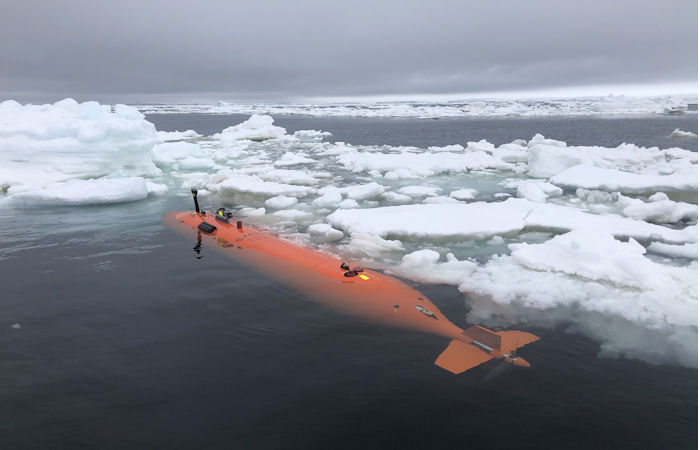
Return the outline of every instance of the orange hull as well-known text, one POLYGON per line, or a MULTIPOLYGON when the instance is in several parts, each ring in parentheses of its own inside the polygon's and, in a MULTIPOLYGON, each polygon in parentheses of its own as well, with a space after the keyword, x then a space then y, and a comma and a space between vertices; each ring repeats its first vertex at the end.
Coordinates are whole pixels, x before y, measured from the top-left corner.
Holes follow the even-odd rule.
POLYGON ((175 212, 164 215, 165 224, 186 235, 201 240, 202 244, 217 248, 236 260, 252 267, 316 301, 373 321, 440 335, 453 340, 453 344, 438 358, 437 364, 456 374, 492 358, 503 358, 503 354, 538 338, 532 334, 520 332, 500 332, 500 336, 510 333, 522 333, 515 342, 508 338, 491 353, 471 345, 474 339, 463 330, 450 322, 423 294, 394 278, 372 270, 359 271, 354 275, 355 268, 341 268, 342 261, 334 257, 299 246, 248 226, 225 223, 216 219, 215 215, 190 212, 175 212), (217 228, 209 233, 198 228, 204 222, 217 228), (455 342, 463 345, 457 349, 455 342))

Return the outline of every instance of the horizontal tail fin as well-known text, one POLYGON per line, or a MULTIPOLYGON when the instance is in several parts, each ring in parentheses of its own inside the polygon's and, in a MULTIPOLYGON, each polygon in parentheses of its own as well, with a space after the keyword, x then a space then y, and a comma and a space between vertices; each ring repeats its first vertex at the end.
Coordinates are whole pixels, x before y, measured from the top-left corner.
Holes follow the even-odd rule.
POLYGON ((435 362, 436 365, 454 374, 462 373, 491 359, 490 355, 472 345, 456 340, 452 340, 448 346, 438 357, 435 362))

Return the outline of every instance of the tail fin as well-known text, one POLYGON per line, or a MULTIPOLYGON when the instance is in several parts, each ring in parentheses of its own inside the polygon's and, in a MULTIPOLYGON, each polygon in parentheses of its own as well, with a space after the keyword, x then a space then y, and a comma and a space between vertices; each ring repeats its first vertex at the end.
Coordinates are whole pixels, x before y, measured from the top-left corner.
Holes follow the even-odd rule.
POLYGON ((530 333, 519 331, 498 331, 497 334, 501 336, 501 346, 500 351, 503 353, 509 353, 516 349, 524 346, 535 341, 539 340, 539 337, 530 333))
POLYGON ((438 357, 435 362, 436 365, 454 374, 459 374, 479 365, 491 359, 491 356, 485 352, 469 344, 456 340, 452 340, 449 345, 438 357))
POLYGON ((496 350, 501 350, 502 340, 502 336, 501 334, 477 325, 474 325, 464 330, 462 334, 473 340, 485 345, 496 350))
MULTIPOLYGON (((491 359, 491 355, 485 351, 473 345, 457 340, 452 340, 448 346, 437 358, 434 364, 454 374, 462 373, 491 359)), ((519 331, 503 331, 495 332, 479 326, 473 326, 462 332, 465 336, 498 351, 502 354, 508 354, 516 349, 540 339, 536 336, 530 333, 519 331)), ((513 356, 512 358, 530 366, 523 359, 513 356)), ((510 363, 518 365, 515 361, 510 363)))

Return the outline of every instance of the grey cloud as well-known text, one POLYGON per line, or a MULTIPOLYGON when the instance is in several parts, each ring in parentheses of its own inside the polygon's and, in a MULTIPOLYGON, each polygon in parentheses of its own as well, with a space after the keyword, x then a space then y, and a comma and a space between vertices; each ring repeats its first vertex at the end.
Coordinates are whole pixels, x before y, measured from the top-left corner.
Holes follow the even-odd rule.
POLYGON ((575 85, 680 82, 697 81, 697 2, 691 0, 661 1, 595 0, 583 2, 551 1, 346 1, 190 1, 18 1, 0 2, 0 97, 42 101, 68 96, 123 101, 218 97, 231 100, 281 100, 300 97, 399 94, 435 94, 538 89, 575 85))

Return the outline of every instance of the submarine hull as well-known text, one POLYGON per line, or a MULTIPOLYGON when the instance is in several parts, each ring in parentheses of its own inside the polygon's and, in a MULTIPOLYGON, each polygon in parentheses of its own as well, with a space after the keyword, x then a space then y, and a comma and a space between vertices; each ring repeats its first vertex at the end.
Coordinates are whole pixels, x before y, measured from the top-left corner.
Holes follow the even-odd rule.
POLYGON ((219 250, 240 263, 248 266, 315 301, 350 314, 379 323, 444 336, 452 341, 436 360, 435 364, 453 373, 461 373, 492 359, 503 360, 514 365, 527 367, 530 363, 514 355, 514 350, 540 338, 534 335, 520 331, 492 331, 476 325, 464 330, 451 323, 423 294, 397 279, 372 270, 366 270, 349 266, 336 257, 296 245, 278 237, 241 223, 231 223, 225 215, 221 221, 213 214, 187 211, 167 213, 163 223, 198 243, 195 248, 205 246, 219 250))

